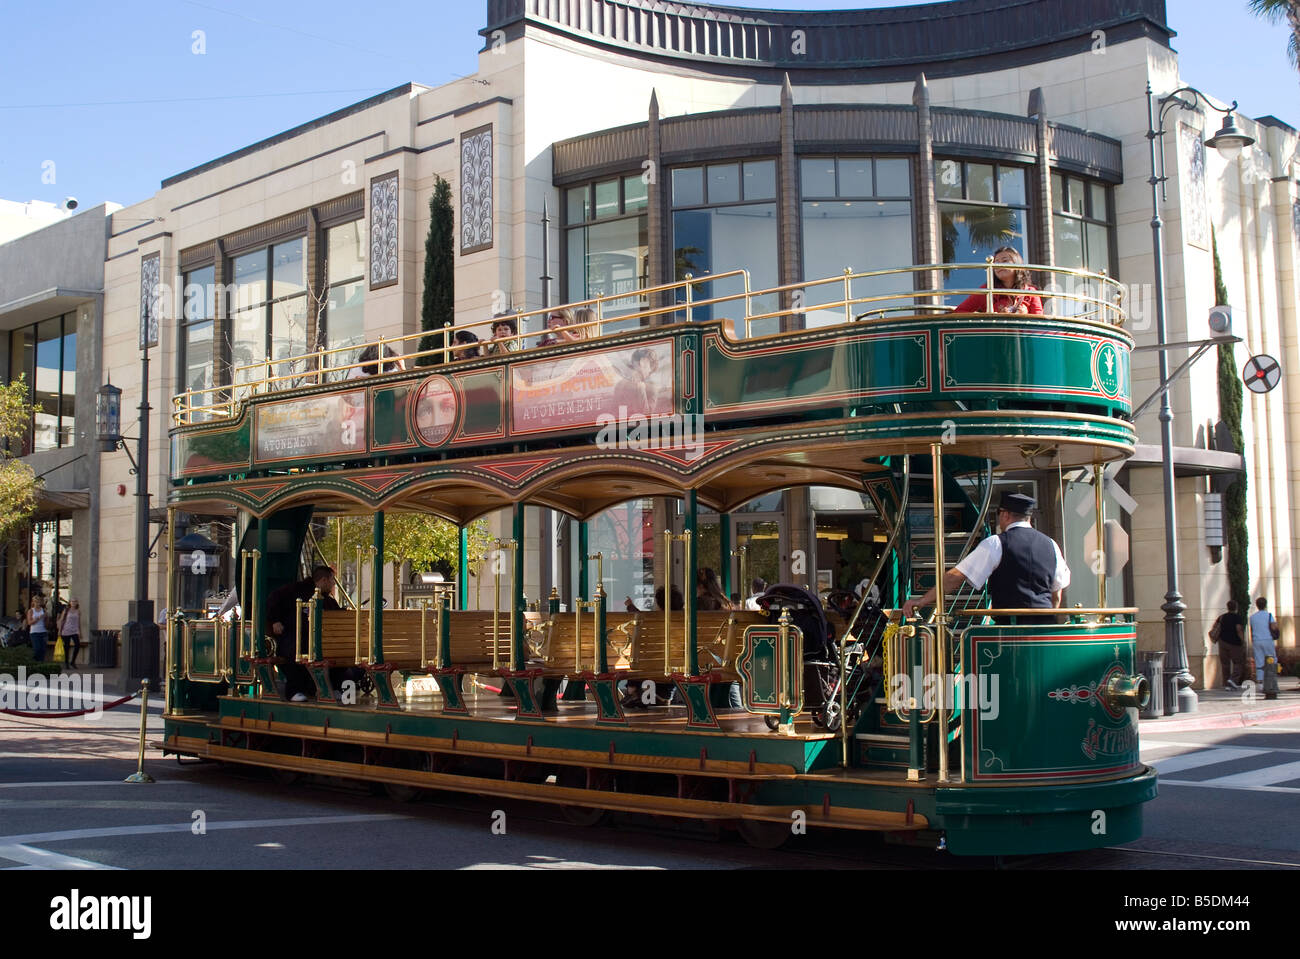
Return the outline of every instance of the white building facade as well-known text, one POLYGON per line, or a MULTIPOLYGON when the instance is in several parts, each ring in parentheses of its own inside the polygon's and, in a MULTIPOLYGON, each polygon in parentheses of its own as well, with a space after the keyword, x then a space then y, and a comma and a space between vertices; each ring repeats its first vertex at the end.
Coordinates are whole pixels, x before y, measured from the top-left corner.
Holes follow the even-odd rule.
MULTIPOLYGON (((456 220, 456 324, 479 327, 495 312, 625 293, 702 272, 748 268, 755 289, 859 271, 941 262, 979 262, 1005 242, 1031 262, 1107 271, 1128 286, 1131 329, 1141 346, 1155 342, 1146 86, 1161 94, 1183 85, 1162 0, 1041 1, 976 0, 869 11, 787 13, 632 0, 489 0, 477 73, 436 89, 410 83, 162 181, 158 193, 114 215, 104 274, 102 366, 123 389, 122 410, 137 406, 142 279, 156 272, 165 291, 147 398, 155 411, 150 469, 156 504, 164 497, 171 397, 254 376, 242 366, 419 331, 424 244, 435 177, 451 183, 456 220)), ((1258 144, 1231 164, 1201 143, 1218 128, 1218 114, 1176 110, 1169 121, 1165 273, 1170 342, 1203 339, 1214 295, 1210 240, 1213 231, 1245 356, 1269 352, 1286 370, 1280 390, 1245 401, 1245 456, 1215 448, 1219 390, 1212 356, 1173 386, 1181 575, 1192 669, 1200 671, 1205 633, 1227 598, 1226 566, 1207 545, 1204 506, 1212 475, 1249 475, 1251 595, 1267 595, 1293 647, 1300 474, 1289 453, 1300 419, 1287 398, 1300 371, 1295 273, 1300 215, 1296 131, 1275 118, 1237 120, 1258 144)), ((791 556, 804 548, 839 581, 853 574, 843 543, 872 536, 868 505, 814 492, 788 493, 731 518, 733 544, 748 536, 768 578, 809 579, 791 572, 791 556)), ((1138 419, 1142 449, 1119 479, 1140 504, 1130 516, 1109 502, 1131 535, 1131 564, 1110 579, 1110 600, 1139 606, 1142 648, 1162 648, 1166 565, 1156 408, 1138 419)), ((1090 491, 1048 471, 1016 464, 1040 497, 1044 527, 1066 542, 1076 575, 1070 602, 1094 603, 1096 590, 1073 505, 1090 491)), ((113 493, 129 480, 125 456, 103 458, 99 468, 99 540, 124 546, 134 539, 134 503, 113 493)), ((126 548, 100 551, 99 620, 122 622, 135 564, 126 548)), ((530 561, 528 596, 544 595, 567 576, 564 550, 575 546, 558 533, 551 551, 530 561)), ((1139 401, 1156 387, 1154 354, 1135 355, 1132 392, 1139 401)), ((616 599, 645 587, 631 565, 606 587, 616 599)), ((641 515, 630 511, 609 526, 630 547, 641 515)), ((162 558, 150 570, 153 596, 163 595, 162 558)), ((229 553, 230 536, 205 526, 205 535, 229 553)), ((804 322, 821 322, 811 301, 804 322)), ((215 577, 232 585, 231 566, 215 577)))

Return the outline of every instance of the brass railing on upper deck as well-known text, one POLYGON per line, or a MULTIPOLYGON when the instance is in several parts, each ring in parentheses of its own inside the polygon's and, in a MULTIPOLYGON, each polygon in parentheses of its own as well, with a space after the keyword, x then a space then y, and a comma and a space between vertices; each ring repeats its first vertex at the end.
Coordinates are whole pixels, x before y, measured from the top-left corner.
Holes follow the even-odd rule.
POLYGON ((746 269, 686 278, 681 281, 583 300, 556 307, 517 312, 468 324, 278 358, 234 367, 230 384, 187 391, 174 397, 173 424, 180 426, 235 417, 241 404, 255 395, 407 370, 425 359, 442 364, 494 355, 503 356, 582 341, 664 322, 695 322, 699 312, 729 305, 738 315, 723 318, 729 335, 745 339, 802 326, 821 328, 951 312, 950 298, 983 295, 985 312, 1027 313, 1026 297, 1035 295, 1043 302, 1043 318, 1086 321, 1123 327, 1127 319, 1123 305, 1124 287, 1110 276, 1065 268, 1019 263, 1015 267, 1050 278, 1044 289, 995 289, 992 258, 981 264, 961 263, 935 264, 865 272, 844 271, 840 276, 753 290, 746 269), (942 274, 972 268, 985 272, 985 285, 980 288, 938 288, 942 274), (717 296, 707 285, 732 282, 742 289, 717 296), (456 335, 477 330, 488 332, 470 342, 452 342, 456 335), (503 320, 516 329, 512 335, 493 336, 503 320), (435 336, 443 341, 434 348, 421 348, 421 342, 435 336), (534 317, 541 328, 526 333, 521 330, 534 317), (910 289, 895 288, 901 279, 912 285, 910 289), (619 306, 635 300, 633 308, 619 306))

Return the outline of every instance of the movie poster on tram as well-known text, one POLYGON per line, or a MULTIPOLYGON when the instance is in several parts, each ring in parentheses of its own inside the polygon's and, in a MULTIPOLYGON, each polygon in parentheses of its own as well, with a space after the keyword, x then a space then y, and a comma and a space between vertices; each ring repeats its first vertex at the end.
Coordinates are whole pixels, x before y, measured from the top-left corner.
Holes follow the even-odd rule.
POLYGON ((600 426, 611 421, 626 422, 634 417, 650 418, 671 415, 674 411, 673 346, 671 339, 617 349, 518 364, 512 368, 511 410, 513 434, 539 433, 600 426))
POLYGON ((267 404, 257 408, 256 458, 257 462, 272 462, 362 452, 366 450, 366 393, 363 389, 341 394, 313 396, 309 398, 267 404))

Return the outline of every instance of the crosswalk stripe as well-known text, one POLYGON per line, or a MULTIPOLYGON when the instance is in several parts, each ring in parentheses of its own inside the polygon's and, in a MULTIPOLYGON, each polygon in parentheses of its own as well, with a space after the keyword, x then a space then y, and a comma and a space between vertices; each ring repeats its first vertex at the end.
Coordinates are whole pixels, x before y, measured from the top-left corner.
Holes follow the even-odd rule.
MULTIPOLYGON (((1231 748, 1237 748, 1260 753, 1300 754, 1300 748, 1270 747, 1253 747, 1237 745, 1229 746, 1213 746, 1202 743, 1150 740, 1143 738, 1140 742, 1140 746, 1143 751, 1150 749, 1178 748, 1184 751, 1198 749, 1231 748)), ((1279 730, 1275 727, 1270 727, 1270 731, 1289 731, 1300 732, 1300 729, 1290 730, 1279 730)))
POLYGON ((1148 760, 1161 776, 1171 773, 1260 755, 1261 750, 1236 747, 1213 747, 1160 759, 1148 760))
POLYGON ((1255 786, 1231 785, 1222 785, 1212 781, 1191 781, 1159 779, 1159 787, 1172 786, 1203 787, 1204 788, 1259 792, 1279 793, 1295 795, 1300 794, 1300 788, 1265 785, 1255 786))
POLYGON ((1300 778, 1300 761, 1280 764, 1219 777, 1209 780, 1211 784, 1222 786, 1247 787, 1271 785, 1300 778))

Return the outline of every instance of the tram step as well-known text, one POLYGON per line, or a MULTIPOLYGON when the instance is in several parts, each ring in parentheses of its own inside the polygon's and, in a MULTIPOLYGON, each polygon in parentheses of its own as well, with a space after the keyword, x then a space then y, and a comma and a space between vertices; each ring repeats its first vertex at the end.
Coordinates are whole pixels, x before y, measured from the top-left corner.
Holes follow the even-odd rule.
POLYGON ((861 733, 854 736, 858 744, 858 761, 861 766, 893 768, 908 768, 910 761, 909 737, 893 734, 871 733, 861 733))

